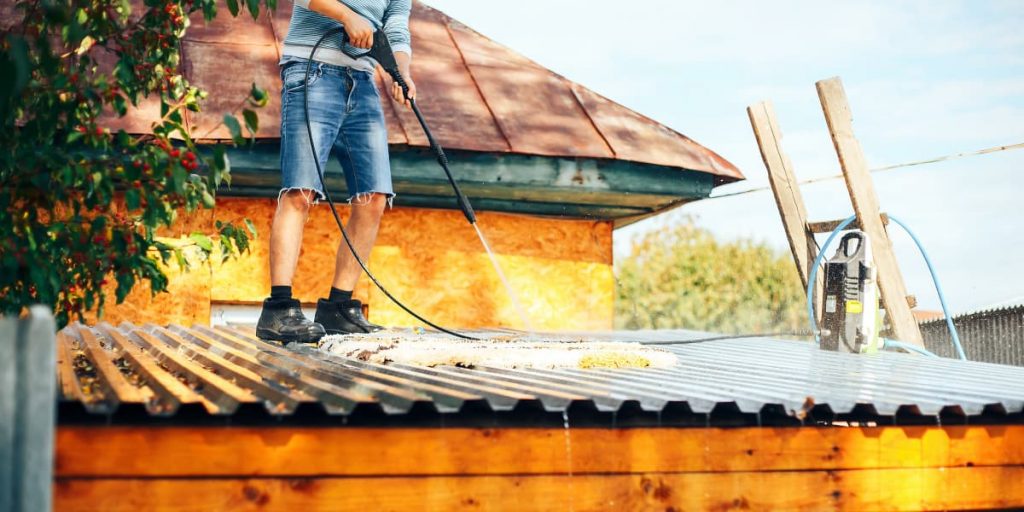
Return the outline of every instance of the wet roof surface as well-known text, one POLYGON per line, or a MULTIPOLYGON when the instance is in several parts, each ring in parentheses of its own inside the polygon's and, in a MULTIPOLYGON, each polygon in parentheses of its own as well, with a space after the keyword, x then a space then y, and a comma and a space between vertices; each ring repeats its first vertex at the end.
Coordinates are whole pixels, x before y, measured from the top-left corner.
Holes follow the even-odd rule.
MULTIPOLYGON (((446 148, 476 151, 569 157, 618 159, 700 171, 714 175, 718 184, 744 179, 737 168, 716 153, 681 134, 570 81, 419 2, 414 2, 410 25, 414 47, 413 70, 422 110, 440 144, 446 148)), ((224 113, 236 110, 254 82, 271 93, 269 104, 258 112, 261 120, 257 138, 278 139, 280 131, 280 82, 278 64, 282 42, 287 33, 293 2, 283 1, 274 13, 263 12, 257 21, 244 12, 235 19, 225 10, 208 26, 199 12, 194 14, 182 45, 182 71, 192 84, 210 92, 200 112, 188 112, 186 121, 196 139, 231 139, 228 130, 220 122, 224 113)), ((390 144, 424 147, 428 144, 412 112, 382 94, 390 144)), ((151 97, 122 120, 108 115, 103 123, 113 129, 123 128, 130 132, 148 132, 150 124, 159 118, 159 101, 151 97)), ((141 0, 132 0, 135 16, 144 11, 141 0)), ((385 93, 380 75, 377 84, 385 93)))
MULTIPOLYGON (((673 368, 657 369, 520 369, 433 367, 371 363, 324 354, 310 346, 286 347, 257 340, 251 327, 133 326, 125 323, 121 327, 71 325, 58 335, 58 366, 61 397, 60 422, 223 423, 285 423, 345 425, 562 425, 564 413, 575 425, 666 426, 745 425, 801 425, 845 421, 872 422, 880 424, 954 422, 1014 423, 1024 421, 1024 368, 889 353, 858 355, 823 352, 807 342, 746 338, 669 346, 679 361, 673 368)), ((593 339, 627 341, 694 340, 702 335, 687 331, 637 331, 587 335, 593 339)))

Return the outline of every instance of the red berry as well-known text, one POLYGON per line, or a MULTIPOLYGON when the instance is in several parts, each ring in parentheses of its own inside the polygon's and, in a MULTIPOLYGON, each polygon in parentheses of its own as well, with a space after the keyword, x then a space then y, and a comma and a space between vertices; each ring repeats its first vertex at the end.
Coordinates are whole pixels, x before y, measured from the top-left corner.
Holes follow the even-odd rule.
POLYGON ((140 161, 136 160, 132 162, 133 167, 138 168, 142 165, 140 161))
POLYGON ((175 149, 170 152, 170 156, 173 158, 177 158, 179 155, 180 154, 179 150, 175 149))
POLYGON ((78 131, 84 134, 87 133, 88 129, 83 125, 79 125, 77 128, 78 131))
POLYGON ((194 153, 190 151, 185 154, 185 157, 191 160, 195 160, 196 157, 194 153))
POLYGON ((101 127, 97 126, 95 129, 96 136, 97 135, 101 135, 103 134, 103 130, 101 127))

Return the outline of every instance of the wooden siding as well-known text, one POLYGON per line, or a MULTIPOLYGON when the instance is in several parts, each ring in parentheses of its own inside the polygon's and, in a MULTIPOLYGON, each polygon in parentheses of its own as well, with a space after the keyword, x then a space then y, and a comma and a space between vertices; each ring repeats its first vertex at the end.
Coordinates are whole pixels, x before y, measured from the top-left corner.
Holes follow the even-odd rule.
MULTIPOLYGON (((417 208, 396 208, 385 213, 377 243, 368 264, 389 290, 424 316, 449 327, 522 327, 514 308, 473 231, 458 211, 417 208)), ((518 290, 536 328, 552 330, 599 330, 612 328, 614 284, 612 269, 612 222, 542 218, 481 211, 479 221, 512 284, 518 290)), ((216 219, 241 223, 244 218, 252 220, 258 231, 249 254, 226 263, 201 264, 187 273, 169 267, 171 293, 152 297, 147 287, 138 287, 124 304, 114 305, 112 284, 104 322, 208 324, 211 303, 260 303, 269 292, 269 229, 277 200, 266 198, 220 198, 213 215, 203 211, 168 236, 186 236, 191 229, 213 234, 216 219)), ((304 233, 304 246, 294 284, 295 296, 307 304, 326 294, 340 236, 325 203, 312 208, 304 233)), ((368 303, 371 321, 393 326, 415 326, 414 320, 391 303, 362 276, 355 295, 368 303)), ((340 206, 339 211, 346 220, 348 207, 340 206)))
POLYGON ((56 510, 308 510, 659 510, 881 510, 961 509, 1024 507, 1024 426, 980 426, 844 428, 544 429, 288 428, 60 427, 57 442, 56 510))

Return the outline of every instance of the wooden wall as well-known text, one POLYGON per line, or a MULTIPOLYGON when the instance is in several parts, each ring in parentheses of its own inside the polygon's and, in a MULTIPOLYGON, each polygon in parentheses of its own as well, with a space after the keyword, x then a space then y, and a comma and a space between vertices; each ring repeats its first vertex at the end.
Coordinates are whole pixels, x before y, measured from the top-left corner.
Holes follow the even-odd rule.
POLYGON ((758 428, 558 429, 273 428, 63 427, 58 429, 55 492, 56 511, 250 511, 478 510, 521 511, 840 510, 932 510, 1024 507, 1024 425, 1011 426, 758 428))
MULTIPOLYGON (((370 268, 395 296, 432 321, 451 327, 524 327, 474 232, 458 211, 397 207, 385 214, 378 241, 370 259, 370 268)), ((489 240, 536 328, 552 330, 594 330, 613 327, 612 227, 611 222, 549 219, 520 215, 480 212, 479 225, 489 240)), ((214 220, 241 222, 245 217, 253 221, 259 233, 248 256, 224 264, 210 263, 183 274, 172 267, 171 293, 151 298, 148 289, 138 288, 123 305, 113 306, 112 292, 104 320, 115 324, 125 320, 135 323, 209 323, 211 303, 258 304, 269 292, 268 246, 270 224, 276 203, 274 199, 246 198, 220 198, 213 214, 203 212, 185 222, 170 236, 182 236, 195 229, 212 233, 214 220)), ((304 234, 304 245, 294 287, 297 297, 310 304, 328 293, 336 248, 341 239, 325 203, 313 209, 304 234)), ((386 325, 409 326, 417 322, 390 302, 362 276, 355 295, 369 304, 370 320, 386 325)), ((345 220, 347 207, 338 208, 345 220)))

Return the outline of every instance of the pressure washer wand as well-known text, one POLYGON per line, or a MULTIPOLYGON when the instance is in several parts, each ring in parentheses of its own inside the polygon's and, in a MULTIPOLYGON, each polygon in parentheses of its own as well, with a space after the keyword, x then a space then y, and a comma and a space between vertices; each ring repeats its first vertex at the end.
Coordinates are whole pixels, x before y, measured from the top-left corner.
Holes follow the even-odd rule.
POLYGON ((443 149, 433 136, 424 117, 419 109, 415 99, 409 98, 409 88, 401 74, 389 42, 382 29, 374 33, 373 41, 369 56, 376 60, 382 67, 402 89, 404 97, 408 98, 413 111, 426 136, 430 147, 436 157, 437 161, 444 171, 456 196, 459 207, 471 225, 475 225, 477 220, 473 209, 468 199, 462 192, 449 167, 447 158, 443 149))

